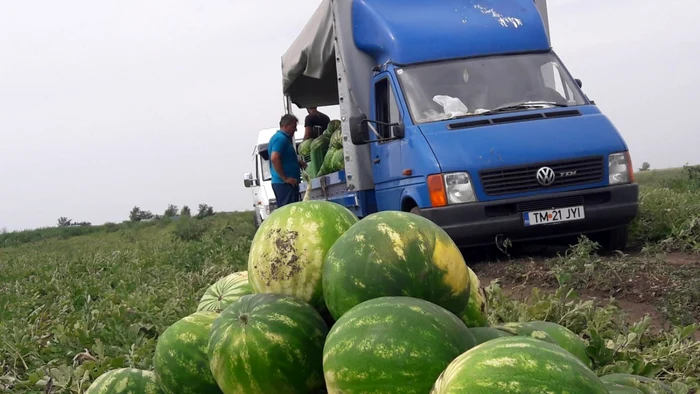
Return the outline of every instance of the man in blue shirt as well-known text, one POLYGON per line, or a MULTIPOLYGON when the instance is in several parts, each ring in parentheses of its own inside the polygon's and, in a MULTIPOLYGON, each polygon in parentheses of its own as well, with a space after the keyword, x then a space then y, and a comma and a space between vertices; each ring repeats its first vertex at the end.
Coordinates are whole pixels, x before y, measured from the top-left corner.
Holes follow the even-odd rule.
POLYGON ((271 138, 268 145, 268 151, 270 156, 271 183, 277 202, 278 208, 299 201, 299 183, 301 179, 301 167, 305 167, 306 163, 299 159, 295 148, 294 135, 297 129, 298 120, 293 114, 285 114, 280 121, 280 129, 271 138))

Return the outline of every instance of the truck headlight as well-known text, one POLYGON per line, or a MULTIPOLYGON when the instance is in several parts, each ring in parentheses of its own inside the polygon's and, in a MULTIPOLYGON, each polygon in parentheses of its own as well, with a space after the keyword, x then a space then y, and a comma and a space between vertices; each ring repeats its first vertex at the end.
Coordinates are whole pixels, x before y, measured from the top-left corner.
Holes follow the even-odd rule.
POLYGON ((475 193, 468 173, 462 172, 450 173, 444 174, 445 193, 446 193, 448 204, 467 203, 477 201, 475 193))
POLYGON ((620 152, 609 155, 609 184, 612 185, 617 184, 630 183, 634 181, 634 177, 633 173, 631 160, 629 152, 620 152))

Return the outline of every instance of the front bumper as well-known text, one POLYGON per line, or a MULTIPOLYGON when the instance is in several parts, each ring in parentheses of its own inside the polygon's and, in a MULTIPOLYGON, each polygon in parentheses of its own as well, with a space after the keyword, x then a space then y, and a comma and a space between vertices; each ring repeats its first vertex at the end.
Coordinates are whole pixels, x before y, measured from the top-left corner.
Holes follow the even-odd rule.
POLYGON ((492 201, 422 209, 420 214, 443 228, 459 246, 475 246, 493 244, 498 235, 513 241, 531 241, 598 232, 626 226, 636 217, 638 210, 638 184, 625 184, 593 189, 580 190, 550 195, 492 201), (522 212, 574 206, 584 205, 585 218, 580 220, 533 226, 525 226, 522 212))

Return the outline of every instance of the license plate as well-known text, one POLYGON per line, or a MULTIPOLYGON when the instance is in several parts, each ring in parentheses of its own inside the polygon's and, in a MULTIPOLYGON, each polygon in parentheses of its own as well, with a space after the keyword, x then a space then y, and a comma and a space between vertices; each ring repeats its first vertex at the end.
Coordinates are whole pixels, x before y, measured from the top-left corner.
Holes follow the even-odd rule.
POLYGON ((584 206, 574 206, 576 207, 571 207, 525 212, 523 213, 524 225, 528 226, 557 223, 585 219, 584 206))

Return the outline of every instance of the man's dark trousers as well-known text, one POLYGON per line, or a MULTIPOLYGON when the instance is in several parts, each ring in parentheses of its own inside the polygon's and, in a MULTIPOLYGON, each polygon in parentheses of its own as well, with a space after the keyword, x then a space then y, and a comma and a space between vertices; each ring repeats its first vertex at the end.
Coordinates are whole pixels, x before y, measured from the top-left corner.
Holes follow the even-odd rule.
POLYGON ((277 208, 299 201, 299 187, 286 183, 272 183, 273 191, 276 197, 277 203, 277 208))

